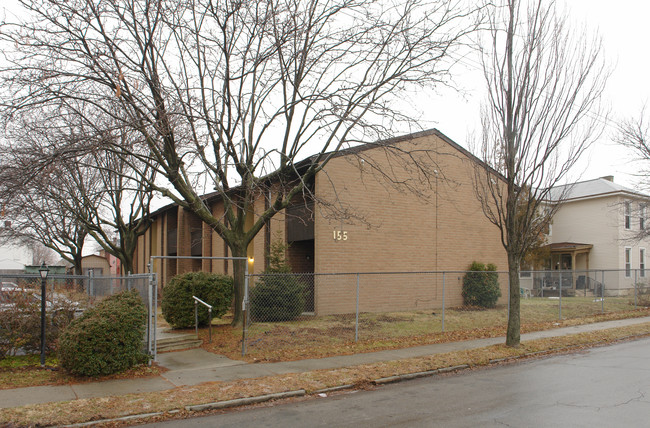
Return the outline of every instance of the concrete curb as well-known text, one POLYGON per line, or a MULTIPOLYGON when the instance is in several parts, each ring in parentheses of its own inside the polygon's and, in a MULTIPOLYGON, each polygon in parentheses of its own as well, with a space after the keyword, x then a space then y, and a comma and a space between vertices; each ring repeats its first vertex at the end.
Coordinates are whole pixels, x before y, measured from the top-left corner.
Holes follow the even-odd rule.
MULTIPOLYGON (((259 403, 276 399, 298 397, 308 395, 304 389, 296 390, 251 397, 197 405, 185 406, 185 410, 193 412, 221 409, 259 403)), ((523 359, 540 355, 572 351, 586 346, 590 348, 605 344, 610 344, 631 339, 637 339, 650 336, 648 333, 625 336, 612 341, 601 341, 580 345, 556 348, 533 352, 517 356, 491 360, 487 363, 478 366, 484 366, 523 359)), ((376 379, 370 382, 379 385, 393 383, 462 370, 470 368, 469 364, 463 364, 427 371, 410 373, 376 379)), ((169 414, 180 413, 182 409, 173 409, 168 411, 130 415, 118 418, 106 419, 68 425, 62 427, 83 427, 106 423, 142 419, 169 414)), ((355 388, 355 384, 347 384, 313 391, 309 395, 331 392, 355 388)))
POLYGON ((177 409, 177 411, 148 413, 144 414, 131 415, 118 418, 104 419, 87 422, 68 425, 64 425, 61 427, 66 428, 83 427, 95 425, 103 423, 126 421, 143 418, 158 416, 162 415, 166 413, 177 413, 178 411, 177 409))
POLYGON ((289 391, 286 392, 269 394, 260 396, 237 399, 203 404, 199 405, 185 406, 185 409, 189 411, 201 411, 219 409, 254 404, 271 400, 278 399, 302 396, 306 394, 305 389, 289 391))
POLYGON ((399 375, 376 379, 371 382, 379 385, 404 381, 418 378, 431 376, 439 374, 462 370, 469 368, 469 364, 460 365, 454 366, 427 371, 421 372, 417 372, 399 375))
POLYGON ((347 384, 343 385, 332 387, 316 390, 310 393, 311 394, 315 395, 325 393, 334 392, 347 389, 351 389, 355 387, 355 385, 353 384, 347 384))

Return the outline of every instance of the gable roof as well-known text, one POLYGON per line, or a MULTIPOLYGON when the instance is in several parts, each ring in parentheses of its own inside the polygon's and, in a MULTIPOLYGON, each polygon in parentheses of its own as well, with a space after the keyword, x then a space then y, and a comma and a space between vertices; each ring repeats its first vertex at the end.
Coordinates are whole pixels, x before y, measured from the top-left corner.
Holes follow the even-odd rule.
POLYGON ((552 189, 548 198, 552 201, 557 201, 563 195, 563 202, 584 199, 603 197, 607 197, 617 195, 625 195, 629 197, 642 198, 650 198, 650 196, 646 195, 613 182, 613 177, 609 176, 565 185, 557 186, 552 189))
MULTIPOLYGON (((453 148, 466 156, 471 160, 480 164, 492 170, 485 162, 452 140, 437 129, 430 129, 382 140, 362 144, 330 152, 310 156, 294 164, 297 171, 307 167, 315 161, 319 156, 324 157, 331 156, 335 158, 352 154, 356 154, 367 150, 382 147, 388 147, 404 141, 409 141, 415 139, 433 135, 439 138, 453 148)), ((221 196, 221 192, 215 191, 201 195, 201 199, 207 202, 219 199, 221 196)), ((150 214, 150 217, 154 217, 178 205, 173 202, 159 208, 150 214)), ((277 174, 277 170, 261 178, 261 180, 271 179, 277 174)), ((235 186, 229 191, 236 191, 239 186, 235 186)), ((495 174, 499 176, 498 172, 494 171, 495 174)))

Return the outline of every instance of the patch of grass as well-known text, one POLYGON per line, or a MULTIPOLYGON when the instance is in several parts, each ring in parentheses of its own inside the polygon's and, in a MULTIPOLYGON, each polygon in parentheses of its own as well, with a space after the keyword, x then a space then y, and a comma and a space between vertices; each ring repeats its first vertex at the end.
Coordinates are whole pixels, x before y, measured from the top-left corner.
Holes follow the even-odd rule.
POLYGON ((650 336, 650 323, 552 338, 523 342, 519 348, 509 348, 502 344, 476 349, 439 354, 423 357, 370 364, 331 370, 320 370, 296 374, 289 374, 225 382, 210 382, 194 386, 182 387, 160 392, 133 394, 124 396, 83 399, 68 402, 48 403, 0 410, 0 424, 12 423, 19 426, 40 425, 58 425, 78 423, 104 418, 112 418, 143 413, 160 412, 182 409, 172 416, 168 414, 158 419, 173 417, 180 418, 188 416, 184 406, 300 389, 312 392, 320 389, 349 384, 363 387, 378 378, 431 370, 465 364, 476 367, 488 364, 491 360, 521 357, 527 354, 541 352, 553 353, 579 349, 635 336, 650 336))
MULTIPOLYGON (((0 370, 16 369, 34 367, 40 367, 40 355, 26 355, 22 356, 8 356, 0 359, 0 370)), ((45 365, 50 367, 58 365, 58 359, 53 356, 46 356, 45 365)))
POLYGON ((55 357, 49 356, 46 359, 46 368, 40 366, 40 355, 29 355, 27 356, 20 356, 6 357, 0 360, 0 389, 9 389, 32 386, 58 385, 82 383, 101 380, 124 379, 130 379, 157 376, 167 370, 155 364, 151 366, 146 365, 142 365, 121 373, 109 376, 95 378, 77 377, 69 374, 63 370, 57 369, 58 361, 55 357))
MULTIPOLYGON (((241 356, 242 331, 229 327, 229 318, 216 320, 213 326, 213 342, 207 343, 208 329, 199 330, 199 335, 204 341, 203 348, 214 353, 251 362, 273 362, 351 354, 470 339, 505 336, 507 321, 507 307, 502 306, 493 309, 453 308, 445 310, 445 332, 442 332, 442 312, 438 310, 380 313, 361 313, 359 318, 358 339, 355 343, 355 315, 351 314, 316 317, 303 317, 295 321, 272 323, 255 323, 249 327, 245 358, 241 356)), ((543 298, 523 299, 521 305, 522 333, 610 320, 650 316, 650 308, 634 309, 633 302, 629 297, 607 297, 604 303, 605 313, 601 312, 603 303, 593 298, 585 297, 562 298, 562 320, 559 319, 559 300, 543 298)))

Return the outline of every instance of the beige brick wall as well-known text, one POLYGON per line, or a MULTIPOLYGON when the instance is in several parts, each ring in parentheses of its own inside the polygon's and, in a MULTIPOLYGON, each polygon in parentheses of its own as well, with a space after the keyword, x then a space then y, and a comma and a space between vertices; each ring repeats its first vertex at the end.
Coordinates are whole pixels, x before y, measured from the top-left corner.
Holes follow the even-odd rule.
MULTIPOLYGON (((399 143, 400 153, 388 153, 379 148, 362 151, 359 156, 351 155, 335 157, 315 179, 317 201, 325 203, 315 207, 315 272, 320 273, 447 271, 463 271, 473 260, 496 264, 500 270, 507 270, 507 259, 496 227, 487 221, 474 194, 472 183, 473 163, 467 155, 433 134, 399 143), (416 166, 416 162, 428 172, 439 171, 427 178, 416 166), (333 239, 338 232, 347 236, 346 240, 333 239)), ((360 277, 360 310, 365 311, 389 311, 439 308, 442 304, 443 274, 422 274, 418 275, 364 275, 360 277)), ((315 308, 318 315, 353 312, 356 304, 356 275, 331 276, 323 275, 315 278, 315 308)), ((180 260, 169 265, 163 276, 164 284, 173 274, 202 269, 224 274, 224 261, 191 262, 180 260)), ((178 229, 178 255, 191 255, 190 226, 197 221, 193 215, 179 208, 176 221, 178 229)), ((461 288, 462 274, 447 273, 445 277, 445 303, 447 307, 462 305, 461 288)), ((225 257, 223 240, 213 231, 203 225, 203 256, 225 257)), ((264 230, 261 230, 251 245, 251 253, 254 257, 253 274, 264 271, 264 230)), ((280 212, 270 222, 271 240, 286 239, 284 213, 280 212)), ((161 223, 164 239, 159 248, 166 250, 167 215, 163 214, 156 221, 161 223)), ((219 201, 212 204, 212 212, 219 219, 223 214, 223 204, 219 201)), ((258 216, 265 207, 261 194, 255 203, 253 214, 258 216)), ((138 250, 138 259, 144 259, 143 240, 138 250)), ((503 279, 501 302, 505 302, 506 283, 503 279)), ((232 263, 228 262, 228 273, 232 275, 232 263)))
MULTIPOLYGON (((265 268, 264 263, 265 254, 264 241, 264 228, 262 228, 256 236, 251 244, 252 248, 252 252, 248 255, 252 255, 254 259, 253 263, 249 263, 249 269, 250 273, 259 273, 263 272, 265 268)), ((253 218, 254 222, 258 221, 260 214, 264 212, 265 204, 263 196, 261 194, 255 201, 254 205, 253 218)))
MULTIPOLYGON (((211 251, 210 255, 213 257, 223 257, 230 256, 230 253, 225 251, 223 239, 215 232, 211 231, 212 236, 211 241, 211 251)), ((221 260, 214 260, 212 263, 212 272, 222 274, 228 273, 232 274, 232 264, 221 260)), ((224 211, 222 202, 215 202, 211 207, 213 216, 217 218, 222 218, 224 211)))
MULTIPOLYGON (((152 224, 150 229, 151 233, 151 249, 150 256, 155 255, 161 255, 162 241, 162 231, 161 233, 162 225, 162 221, 157 221, 152 224)), ((145 270, 148 271, 148 266, 145 266, 145 270)), ((147 259, 147 265, 151 261, 147 259)))
MULTIPOLYGON (((507 259, 499 238, 498 229, 487 221, 474 194, 472 183, 472 163, 467 156, 434 135, 400 143, 401 155, 392 155, 379 148, 362 152, 363 163, 354 155, 335 158, 326 167, 324 172, 317 177, 316 186, 317 197, 358 217, 342 220, 333 213, 317 210, 315 229, 315 272, 392 272, 464 270, 474 260, 497 264, 499 269, 507 270, 507 259), (426 182, 409 157, 414 155, 424 168, 437 170, 439 175, 426 182), (335 240, 333 234, 347 231, 347 240, 335 240)), ((390 310, 439 307, 442 302, 442 278, 429 275, 422 279, 414 276, 395 277, 386 274, 365 282, 360 290, 365 311, 386 311, 390 310)), ((349 287, 339 280, 330 282, 327 277, 318 277, 316 287, 316 310, 319 315, 350 312, 349 287)), ((452 306, 462 304, 460 281, 457 275, 446 279, 446 304, 452 306)), ((505 296, 505 282, 502 287, 505 296)))
MULTIPOLYGON (((212 245, 213 231, 209 225, 205 223, 202 223, 202 243, 201 241, 202 249, 202 255, 205 257, 212 257, 212 245)), ((207 259, 203 259, 201 266, 201 270, 207 272, 212 272, 212 268, 213 260, 207 259)))
POLYGON ((145 237, 142 235, 137 238, 137 245, 134 257, 134 268, 138 272, 145 272, 145 264, 144 260, 146 247, 146 242, 145 237))
MULTIPOLYGON (((189 215, 190 213, 180 206, 178 209, 177 222, 177 256, 190 256, 191 252, 190 239, 190 220, 189 215)), ((176 262, 177 270, 176 274, 182 274, 191 271, 192 264, 190 260, 182 259, 178 259, 176 262)))

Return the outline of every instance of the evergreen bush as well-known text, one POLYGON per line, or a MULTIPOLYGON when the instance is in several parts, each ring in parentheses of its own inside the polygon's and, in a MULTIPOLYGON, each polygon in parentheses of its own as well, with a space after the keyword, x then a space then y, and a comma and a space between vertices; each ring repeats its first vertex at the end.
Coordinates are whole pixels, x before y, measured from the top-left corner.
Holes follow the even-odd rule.
POLYGON ((497 266, 493 264, 486 265, 479 262, 473 262, 469 268, 463 279, 463 286, 462 293, 464 305, 486 308, 494 308, 501 294, 498 282, 497 266))
POLYGON ((275 241, 271 247, 269 258, 269 267, 250 291, 250 306, 251 316, 254 321, 269 322, 293 320, 303 313, 305 305, 304 286, 296 275, 292 274, 291 269, 287 263, 284 256, 287 246, 281 241, 275 241))
MULTIPOLYGON (((195 305, 193 295, 212 306, 212 318, 219 318, 231 308, 233 293, 233 279, 229 276, 204 272, 190 272, 176 276, 163 288, 163 296, 161 304, 162 314, 165 320, 174 328, 189 328, 195 325, 194 309, 195 305)), ((198 320, 199 326, 207 326, 209 321, 208 309, 204 306, 199 304, 198 311, 198 320)))
POLYGON ((118 373, 147 361, 148 356, 143 352, 147 312, 137 291, 131 290, 108 297, 93 308, 89 309, 80 317, 72 321, 59 338, 58 348, 59 360, 62 367, 71 373, 76 375, 93 377, 118 373))

